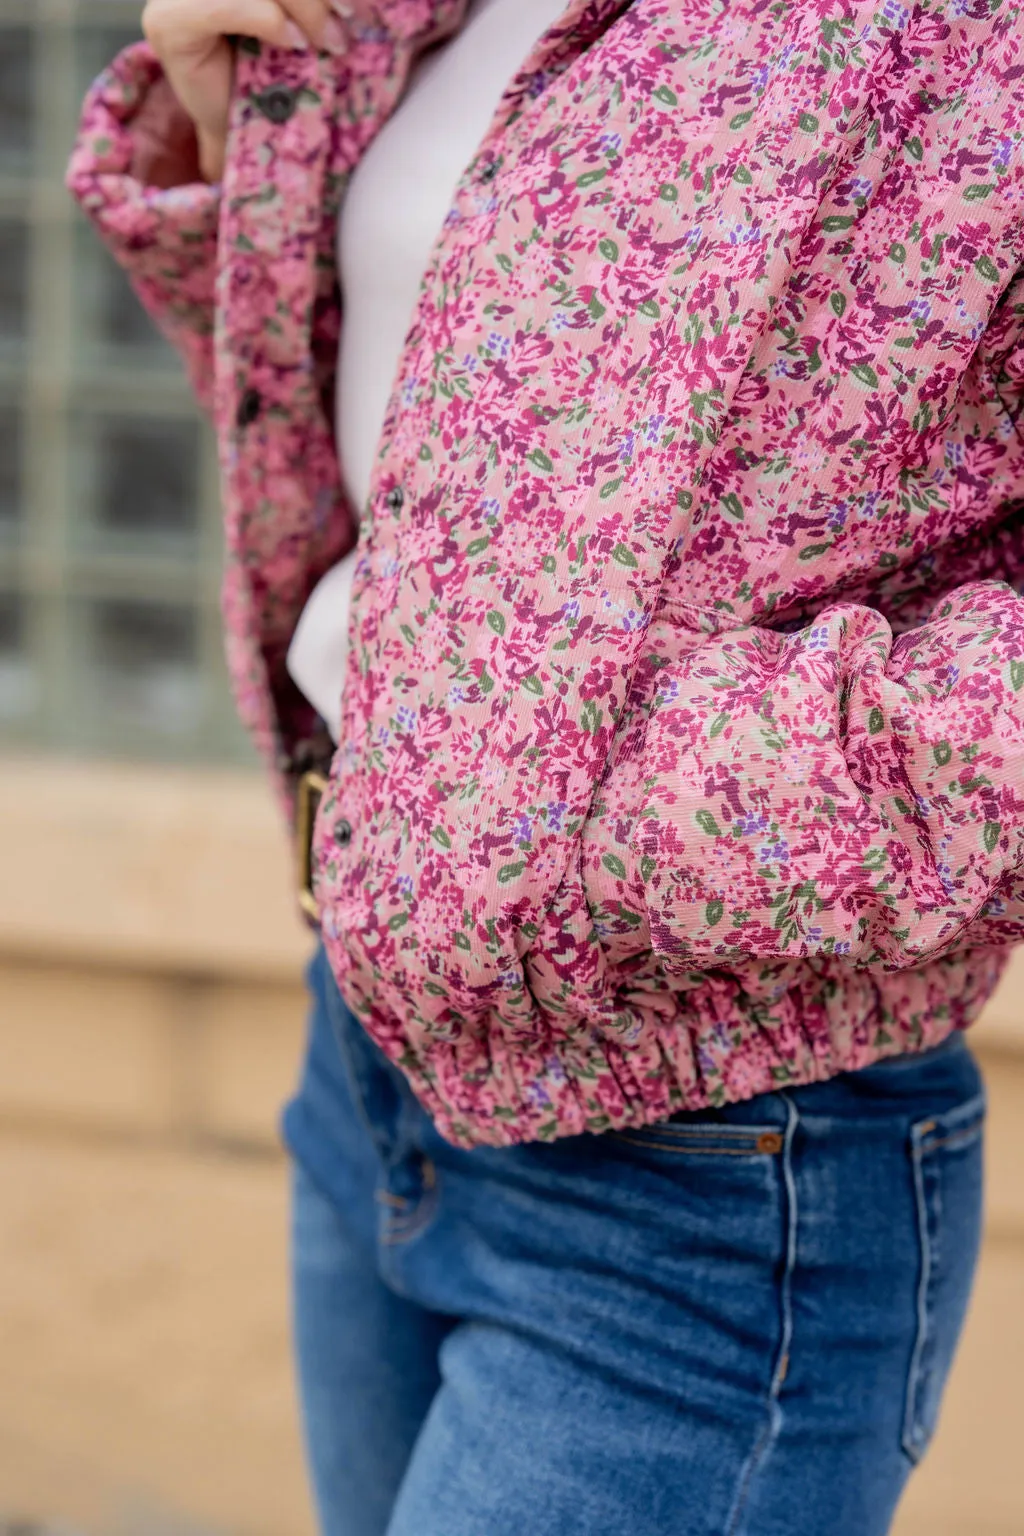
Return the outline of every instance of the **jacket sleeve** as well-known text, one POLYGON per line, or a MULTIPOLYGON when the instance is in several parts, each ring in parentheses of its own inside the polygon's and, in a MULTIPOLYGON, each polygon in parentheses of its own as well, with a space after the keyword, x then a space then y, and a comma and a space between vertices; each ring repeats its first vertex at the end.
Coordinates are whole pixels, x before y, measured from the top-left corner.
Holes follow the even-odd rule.
POLYGON ((864 606, 832 606, 798 634, 749 627, 720 636, 663 669, 638 759, 642 785, 635 823, 593 813, 583 840, 590 903, 599 924, 625 917, 642 930, 670 968, 720 959, 843 955, 855 964, 907 969, 957 947, 1020 942, 1024 928, 1024 600, 1002 583, 981 582, 959 589, 919 628, 896 637, 880 614, 864 606))
POLYGON ((137 44, 125 50, 91 88, 84 105, 80 129, 67 173, 67 186, 127 274, 142 303, 182 357, 200 403, 209 408, 212 401, 213 302, 220 192, 200 179, 191 126, 166 84, 161 67, 148 44, 137 44))

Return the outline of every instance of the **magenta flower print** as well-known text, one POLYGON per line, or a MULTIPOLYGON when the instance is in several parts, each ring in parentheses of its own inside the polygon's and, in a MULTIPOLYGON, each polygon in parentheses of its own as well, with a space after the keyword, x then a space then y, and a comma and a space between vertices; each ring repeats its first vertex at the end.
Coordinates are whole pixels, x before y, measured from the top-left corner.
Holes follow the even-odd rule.
MULTIPOLYGON (((349 1002, 409 1078, 444 1133, 465 1144, 637 1125, 931 1043, 975 1017, 1024 927, 1024 519, 1019 512, 1024 453, 1016 428, 1024 397, 1024 19, 1007 0, 830 4, 581 0, 532 51, 438 235, 388 413, 356 582, 340 747, 318 825, 316 884, 331 963, 349 1002), (344 815, 355 835, 341 848, 329 830, 344 815)), ((270 762, 286 759, 315 723, 283 665, 307 593, 356 536, 337 472, 328 393, 340 322, 333 240, 346 176, 390 110, 417 46, 464 15, 462 0, 389 0, 346 59, 265 52, 242 57, 225 186, 157 190, 136 179, 131 127, 160 71, 145 47, 127 52, 91 94, 69 177, 74 190, 183 356, 219 428, 226 518, 228 654, 242 713, 270 762), (283 128, 252 108, 258 92, 283 78, 306 89, 283 128), (262 413, 246 427, 242 400, 256 390, 262 413)))

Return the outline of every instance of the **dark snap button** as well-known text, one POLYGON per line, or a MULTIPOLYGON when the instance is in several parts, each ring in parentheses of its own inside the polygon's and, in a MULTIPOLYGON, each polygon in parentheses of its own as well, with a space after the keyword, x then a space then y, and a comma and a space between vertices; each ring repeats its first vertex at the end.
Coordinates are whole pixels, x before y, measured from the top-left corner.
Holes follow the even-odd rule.
POLYGON ((403 489, 399 486, 394 486, 387 494, 385 499, 387 507, 391 512, 396 513, 401 511, 404 505, 405 498, 403 489))
POLYGON ((500 168, 500 160, 493 160, 484 167, 480 173, 479 180, 484 183, 489 183, 495 179, 500 168))
POLYGON ((256 421, 262 408, 262 397, 260 391, 255 388, 249 388, 244 391, 239 402, 236 418, 238 426, 243 429, 248 427, 256 421))
POLYGON ((334 837, 336 842, 340 847, 345 848, 351 844, 353 836, 353 829, 349 821, 342 819, 335 825, 334 832, 334 837))
POLYGON ((298 100, 298 90, 279 84, 268 88, 255 97, 256 105, 267 119, 276 125, 282 125, 289 121, 296 109, 298 100))

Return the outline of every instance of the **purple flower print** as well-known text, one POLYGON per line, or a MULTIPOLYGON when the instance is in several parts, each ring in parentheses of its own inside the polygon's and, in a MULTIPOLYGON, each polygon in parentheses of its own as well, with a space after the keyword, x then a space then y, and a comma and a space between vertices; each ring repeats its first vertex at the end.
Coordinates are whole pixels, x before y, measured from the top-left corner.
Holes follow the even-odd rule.
POLYGON ((519 812, 514 822, 513 836, 521 846, 530 844, 532 840, 533 826, 530 818, 525 812, 519 812))

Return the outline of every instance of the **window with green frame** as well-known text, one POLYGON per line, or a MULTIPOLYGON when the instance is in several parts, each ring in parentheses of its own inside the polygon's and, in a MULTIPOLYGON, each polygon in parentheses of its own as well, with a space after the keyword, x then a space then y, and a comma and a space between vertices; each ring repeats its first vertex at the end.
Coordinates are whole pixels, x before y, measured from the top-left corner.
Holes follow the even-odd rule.
POLYGON ((175 760, 246 761, 249 752, 231 706, 223 661, 219 608, 221 541, 215 452, 209 429, 199 417, 176 359, 152 327, 121 274, 64 192, 63 176, 81 99, 89 82, 127 42, 137 39, 141 0, 0 0, 0 747, 175 760))

